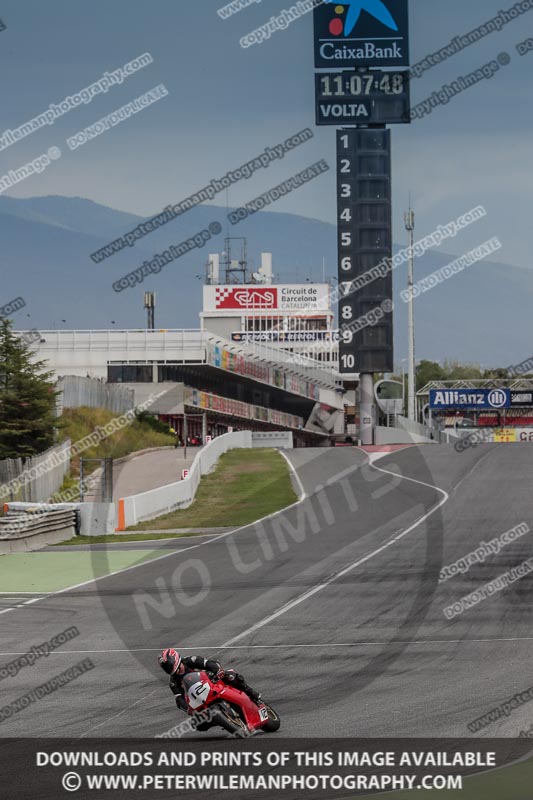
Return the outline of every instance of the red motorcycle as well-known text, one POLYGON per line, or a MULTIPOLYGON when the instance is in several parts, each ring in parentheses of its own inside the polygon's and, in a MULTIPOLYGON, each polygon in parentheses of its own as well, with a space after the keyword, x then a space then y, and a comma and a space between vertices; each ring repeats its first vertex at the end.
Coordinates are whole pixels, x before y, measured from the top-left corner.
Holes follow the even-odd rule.
POLYGON ((254 702, 242 691, 224 683, 220 679, 211 679, 206 671, 190 672, 183 678, 182 683, 189 708, 188 713, 194 716, 204 731, 208 727, 220 726, 233 735, 244 738, 262 730, 268 733, 277 731, 280 726, 280 719, 272 707, 265 703, 258 705, 254 702))

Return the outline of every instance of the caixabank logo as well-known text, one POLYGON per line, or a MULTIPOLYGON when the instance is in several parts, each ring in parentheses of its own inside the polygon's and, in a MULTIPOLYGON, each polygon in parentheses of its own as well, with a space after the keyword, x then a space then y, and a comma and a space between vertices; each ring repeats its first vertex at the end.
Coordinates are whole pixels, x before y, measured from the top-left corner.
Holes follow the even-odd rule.
POLYGON ((314 12, 315 68, 384 67, 409 67, 409 45, 408 0, 348 0, 342 3, 325 0, 314 12))

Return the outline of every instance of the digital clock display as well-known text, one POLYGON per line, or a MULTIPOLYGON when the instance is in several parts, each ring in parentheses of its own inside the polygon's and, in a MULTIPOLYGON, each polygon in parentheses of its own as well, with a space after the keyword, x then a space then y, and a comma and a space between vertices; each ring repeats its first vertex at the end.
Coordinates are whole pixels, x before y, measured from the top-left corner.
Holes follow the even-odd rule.
POLYGON ((383 73, 327 74, 318 76, 321 86, 320 94, 323 98, 332 97, 340 98, 347 97, 366 97, 382 93, 386 95, 402 95, 405 91, 405 72, 389 73, 383 73))
POLYGON ((316 105, 316 125, 401 124, 410 123, 409 70, 388 71, 378 70, 369 70, 362 72, 352 72, 320 73, 315 75, 316 105))

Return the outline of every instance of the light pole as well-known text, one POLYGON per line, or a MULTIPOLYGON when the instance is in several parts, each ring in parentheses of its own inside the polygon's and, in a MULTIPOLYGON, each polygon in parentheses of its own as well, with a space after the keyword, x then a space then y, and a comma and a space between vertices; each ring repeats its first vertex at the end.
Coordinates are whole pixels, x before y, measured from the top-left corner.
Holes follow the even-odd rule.
POLYGON ((405 413, 405 373, 403 364, 408 360, 405 358, 401 360, 401 365, 400 363, 401 368, 402 388, 402 415, 406 414, 405 413))
POLYGON ((413 287, 414 259, 413 247, 414 241, 415 215, 413 210, 409 207, 409 211, 404 214, 405 227, 409 234, 408 286, 409 299, 408 300, 408 411, 407 416, 411 421, 416 421, 415 400, 415 341, 414 328, 413 287))

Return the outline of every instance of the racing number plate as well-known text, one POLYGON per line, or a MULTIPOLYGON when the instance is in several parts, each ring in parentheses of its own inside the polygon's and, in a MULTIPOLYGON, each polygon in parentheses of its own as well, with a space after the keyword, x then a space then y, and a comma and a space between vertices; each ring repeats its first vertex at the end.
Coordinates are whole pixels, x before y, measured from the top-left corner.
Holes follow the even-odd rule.
POLYGON ((266 708, 267 707, 263 707, 259 709, 259 714, 262 721, 267 721, 268 719, 268 712, 266 708))

